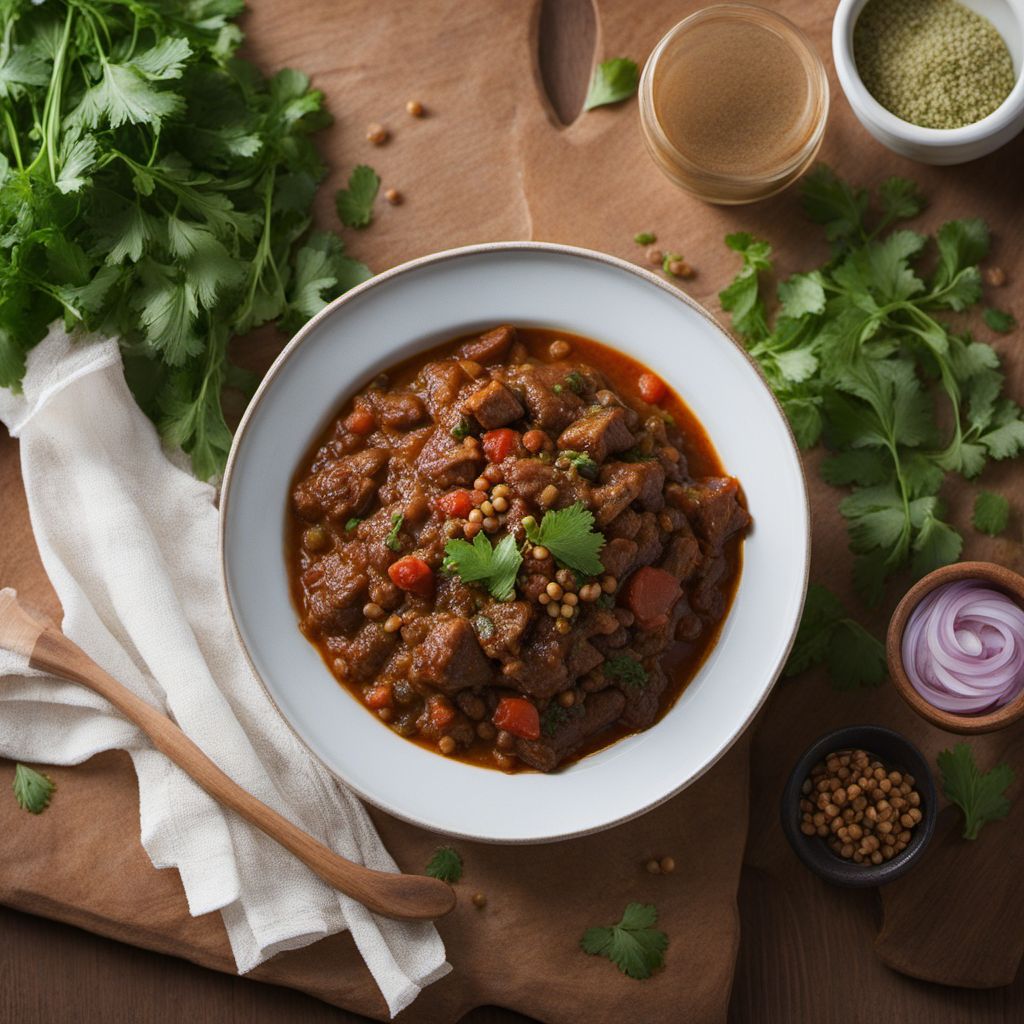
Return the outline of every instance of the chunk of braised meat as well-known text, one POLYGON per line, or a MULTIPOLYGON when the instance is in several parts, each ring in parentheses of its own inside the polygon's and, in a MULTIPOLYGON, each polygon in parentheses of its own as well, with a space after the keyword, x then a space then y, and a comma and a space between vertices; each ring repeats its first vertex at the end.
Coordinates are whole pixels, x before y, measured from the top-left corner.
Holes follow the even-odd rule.
POLYGON ((597 463, 604 463, 609 456, 623 452, 635 446, 635 439, 627 424, 626 412, 622 407, 598 408, 578 419, 563 430, 558 440, 559 448, 585 452, 597 463))
POLYGON ((605 572, 617 578, 624 578, 633 566, 638 549, 636 542, 626 538, 614 538, 606 542, 601 551, 600 556, 605 572))
POLYGON ((532 615, 530 604, 524 601, 511 602, 492 602, 482 609, 480 615, 489 625, 483 624, 477 630, 480 644, 486 654, 493 659, 500 659, 507 656, 518 657, 524 635, 529 625, 532 615))
POLYGON ((749 514, 739 502, 739 489, 737 480, 730 477, 713 477, 696 481, 671 489, 673 498, 690 521, 696 534, 712 549, 719 549, 729 537, 749 526, 751 521, 749 514))
POLYGON ((498 371, 502 378, 522 397, 527 409, 528 418, 534 427, 556 434, 577 418, 584 406, 583 400, 565 383, 567 369, 527 364, 498 371))
POLYGON ((656 658, 651 658, 645 664, 647 679, 642 687, 629 687, 624 690, 625 704, 619 720, 629 729, 638 730, 646 729, 653 724, 658 715, 661 696, 668 684, 668 676, 656 658))
POLYGON ((516 739, 515 752, 525 763, 541 771, 548 772, 554 770, 562 760, 576 752, 589 737, 612 724, 619 718, 626 703, 625 697, 619 689, 610 688, 600 692, 589 694, 581 705, 582 713, 574 708, 559 718, 551 736, 542 736, 536 740, 516 739))
POLYGON ((484 465, 484 457, 479 447, 466 445, 457 441, 442 431, 435 431, 417 456, 416 463, 417 473, 429 482, 442 489, 471 485, 484 465))
POLYGON ((463 410, 466 414, 474 416, 481 426, 486 430, 502 427, 522 417, 524 410, 519 400, 505 385, 498 381, 491 381, 474 392, 463 404, 463 410))
POLYGON ((347 633, 327 637, 326 645, 329 651, 343 662, 344 668, 343 677, 353 682, 364 683, 374 679, 391 655, 399 639, 397 633, 386 633, 376 622, 367 622, 353 634, 347 633))
POLYGON ((547 699, 566 688, 569 679, 567 657, 573 638, 569 635, 558 632, 551 618, 545 616, 537 620, 520 659, 506 663, 504 673, 508 682, 523 693, 539 699, 547 699))
POLYGON ((687 535, 678 535, 671 536, 664 555, 659 566, 676 578, 684 582, 688 581, 699 565, 701 561, 700 545, 696 537, 691 534, 687 535))
POLYGON ((308 521, 315 521, 322 516, 337 522, 359 514, 367 508, 376 494, 378 485, 375 478, 388 460, 388 452, 380 448, 370 448, 326 464, 318 471, 298 484, 293 493, 293 507, 299 516, 308 521))
POLYGON ((369 582, 362 545, 348 544, 340 551, 330 552, 306 570, 302 578, 306 618, 321 635, 344 631, 358 624, 362 617, 361 607, 369 582))
POLYGON ((596 517, 600 525, 610 524, 635 501, 645 510, 656 511, 665 505, 662 491, 665 481, 664 469, 655 461, 633 463, 612 462, 604 466, 600 473, 598 486, 593 489, 593 500, 597 508, 596 517))
POLYGON ((462 359, 472 360, 482 364, 487 364, 499 361, 505 355, 516 336, 515 328, 508 326, 500 326, 485 333, 478 338, 463 344, 458 350, 458 356, 462 359))
POLYGON ((415 394, 404 392, 391 392, 380 390, 370 391, 370 400, 377 410, 379 419, 384 426, 398 430, 410 430, 422 422, 426 414, 423 401, 415 394))
POLYGON ((423 638, 414 650, 410 677, 414 684, 428 684, 447 694, 454 694, 460 690, 484 686, 491 680, 492 670, 469 621, 462 617, 446 613, 435 613, 429 617, 429 626, 423 638))

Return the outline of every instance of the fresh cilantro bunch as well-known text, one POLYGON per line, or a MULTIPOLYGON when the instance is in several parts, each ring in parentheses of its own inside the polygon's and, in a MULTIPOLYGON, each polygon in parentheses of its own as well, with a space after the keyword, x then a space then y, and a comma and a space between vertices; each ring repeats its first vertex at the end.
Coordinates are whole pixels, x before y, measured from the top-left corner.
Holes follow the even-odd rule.
POLYGON ((46 0, 7 0, 0 9, 0 384, 17 389, 24 375, 26 356, 55 320, 120 338, 129 382, 141 406, 158 423, 164 439, 189 451, 196 474, 206 479, 222 468, 231 440, 220 406, 223 386, 250 388, 253 381, 228 362, 229 338, 272 320, 291 332, 335 295, 369 276, 365 266, 345 256, 340 240, 324 233, 306 237, 314 189, 324 170, 308 135, 329 122, 320 95, 300 72, 284 69, 267 82, 253 65, 234 55, 243 37, 233 20, 243 9, 243 0, 46 0))
POLYGON ((892 177, 876 190, 878 213, 873 213, 868 191, 845 184, 827 168, 819 167, 805 180, 802 202, 810 219, 823 226, 834 253, 824 266, 779 282, 777 311, 768 311, 761 277, 772 269, 770 245, 747 234, 731 234, 725 242, 742 256, 742 271, 719 296, 736 329, 782 403, 801 447, 811 447, 822 438, 832 453, 821 469, 827 482, 853 489, 839 508, 847 519, 858 590, 872 605, 881 599, 886 576, 908 565, 918 575, 958 559, 962 547, 961 534, 947 522, 938 491, 948 473, 977 477, 988 459, 1015 457, 1024 445, 1024 422, 1019 405, 1002 395, 1003 376, 995 349, 963 333, 954 333, 942 317, 977 305, 983 292, 978 264, 988 253, 989 233, 980 219, 946 222, 932 238, 894 225, 919 213, 925 204, 914 183, 892 177))

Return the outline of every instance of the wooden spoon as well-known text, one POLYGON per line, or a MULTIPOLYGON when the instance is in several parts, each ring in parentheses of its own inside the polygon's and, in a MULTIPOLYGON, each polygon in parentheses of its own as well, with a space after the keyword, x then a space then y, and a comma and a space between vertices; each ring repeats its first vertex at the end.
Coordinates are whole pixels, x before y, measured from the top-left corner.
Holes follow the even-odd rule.
POLYGON ((341 857, 237 785, 189 738, 171 720, 109 675, 58 629, 27 611, 12 591, 0 592, 0 646, 28 658, 32 667, 58 677, 83 684, 112 703, 122 714, 141 728, 156 747, 194 779, 212 797, 233 810, 283 846, 332 887, 357 900, 374 913, 401 919, 432 919, 449 913, 457 900, 451 886, 431 877, 376 871, 341 857))

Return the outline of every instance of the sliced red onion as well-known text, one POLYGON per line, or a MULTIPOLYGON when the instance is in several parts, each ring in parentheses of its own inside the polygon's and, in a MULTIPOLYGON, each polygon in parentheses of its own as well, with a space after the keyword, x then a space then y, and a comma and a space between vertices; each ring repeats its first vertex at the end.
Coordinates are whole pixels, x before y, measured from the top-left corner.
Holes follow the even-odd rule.
POLYGON ((1014 600, 979 580, 951 582, 932 591, 913 610, 904 633, 902 648, 904 667, 914 688, 933 706, 953 713, 974 714, 1004 706, 1024 691, 1024 610, 1014 600))

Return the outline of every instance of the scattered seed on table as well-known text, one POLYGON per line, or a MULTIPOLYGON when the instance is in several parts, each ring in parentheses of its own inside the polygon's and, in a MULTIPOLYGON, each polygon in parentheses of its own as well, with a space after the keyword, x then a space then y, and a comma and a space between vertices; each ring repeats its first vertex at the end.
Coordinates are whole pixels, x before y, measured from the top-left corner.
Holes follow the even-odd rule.
POLYGON ((478 909, 483 909, 487 904, 487 897, 481 892, 477 892, 472 897, 472 904, 478 909))
POLYGON ((390 136, 389 130, 379 123, 371 123, 368 127, 366 136, 368 141, 377 146, 382 145, 387 142, 390 136))
POLYGON ((675 871, 675 859, 669 856, 661 857, 660 864, 660 869, 663 874, 669 874, 675 871))
POLYGON ((660 266, 664 260, 664 255, 660 249, 654 248, 652 247, 647 250, 645 254, 647 260, 651 265, 660 266))
POLYGON ((402 194, 396 189, 392 187, 387 189, 384 194, 386 201, 392 205, 399 205, 403 200, 402 194))
POLYGON ((1006 276, 1002 268, 997 266, 989 267, 985 272, 986 281, 989 285, 995 287, 1000 287, 1005 284, 1006 276))
POLYGON ((406 103, 406 110, 412 117, 420 118, 425 115, 425 109, 420 101, 411 100, 406 103))

